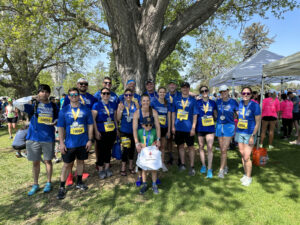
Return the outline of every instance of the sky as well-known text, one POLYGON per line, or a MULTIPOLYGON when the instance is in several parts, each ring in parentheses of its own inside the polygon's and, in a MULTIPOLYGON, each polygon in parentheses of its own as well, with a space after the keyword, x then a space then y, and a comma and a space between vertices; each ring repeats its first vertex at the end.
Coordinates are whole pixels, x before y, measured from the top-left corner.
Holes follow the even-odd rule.
MULTIPOLYGON (((269 18, 267 19, 263 19, 258 16, 254 16, 253 19, 246 23, 245 26, 246 27, 250 25, 254 22, 259 22, 265 25, 269 30, 269 37, 274 37, 275 42, 271 44, 268 50, 275 53, 279 55, 286 56, 293 54, 300 51, 300 9, 295 9, 294 11, 290 11, 283 14, 284 19, 278 19, 274 17, 271 13, 267 14, 269 18)), ((104 65, 107 69, 109 66, 109 60, 106 53, 102 53, 99 56, 88 59, 88 64, 87 68, 88 72, 92 71, 97 62, 100 61, 104 62, 104 65)), ((226 35, 230 35, 234 39, 240 39, 240 28, 234 28, 228 27, 224 30, 226 35)), ((195 39, 191 38, 184 38, 191 43, 191 48, 195 48, 196 44, 195 39)), ((187 73, 184 70, 183 73, 187 73)))

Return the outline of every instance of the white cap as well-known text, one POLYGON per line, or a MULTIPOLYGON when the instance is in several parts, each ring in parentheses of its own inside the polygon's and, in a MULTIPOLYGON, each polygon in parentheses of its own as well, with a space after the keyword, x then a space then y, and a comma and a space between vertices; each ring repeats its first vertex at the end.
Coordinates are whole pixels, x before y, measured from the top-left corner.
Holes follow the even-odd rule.
POLYGON ((229 90, 227 85, 221 85, 219 89, 219 92, 224 91, 225 91, 229 90))
POLYGON ((84 82, 88 83, 88 81, 84 78, 79 78, 77 81, 77 83, 84 82))

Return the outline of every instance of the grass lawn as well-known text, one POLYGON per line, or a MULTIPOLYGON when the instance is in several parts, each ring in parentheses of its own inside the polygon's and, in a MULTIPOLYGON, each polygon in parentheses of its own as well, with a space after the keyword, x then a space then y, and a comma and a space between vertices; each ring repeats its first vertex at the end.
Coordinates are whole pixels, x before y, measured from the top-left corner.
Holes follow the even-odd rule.
MULTIPOLYGON (((274 144, 276 149, 268 152, 270 160, 266 167, 253 167, 253 182, 251 186, 247 187, 242 186, 239 180, 242 176, 242 165, 238 152, 231 150, 228 157, 229 173, 224 179, 217 178, 217 171, 221 152, 214 150, 214 178, 209 180, 199 173, 200 165, 199 158, 197 154, 196 166, 197 172, 195 177, 189 177, 186 172, 179 173, 176 166, 170 167, 169 173, 161 174, 162 183, 159 188, 160 193, 154 196, 151 189, 143 196, 138 195, 139 189, 135 187, 135 176, 121 177, 117 175, 103 181, 99 180, 94 168, 95 157, 92 153, 86 169, 91 175, 87 182, 90 189, 86 192, 81 192, 74 189, 74 187, 69 188, 65 199, 60 201, 56 199, 59 183, 59 176, 62 164, 54 164, 53 184, 55 189, 47 195, 40 191, 32 197, 26 196, 32 183, 31 165, 25 158, 16 158, 11 146, 12 140, 9 139, 6 129, 2 128, 0 132, 0 184, 1 188, 0 197, 0 224, 141 224, 145 225, 152 224, 274 224, 300 224, 300 205, 299 188, 300 182, 299 178, 300 172, 300 147, 291 145, 277 137, 274 144)), ((42 164, 40 178, 40 184, 43 189, 46 180, 45 169, 42 164)), ((114 173, 118 175, 119 165, 115 160, 113 166, 114 173)))

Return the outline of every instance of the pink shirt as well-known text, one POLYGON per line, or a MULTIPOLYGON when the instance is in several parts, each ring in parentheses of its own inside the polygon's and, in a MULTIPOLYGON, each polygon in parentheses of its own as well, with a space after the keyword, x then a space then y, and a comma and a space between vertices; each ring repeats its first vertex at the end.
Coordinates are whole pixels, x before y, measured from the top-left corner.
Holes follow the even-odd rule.
POLYGON ((262 117, 269 116, 277 118, 277 113, 280 109, 280 103, 278 99, 276 98, 274 101, 272 97, 268 97, 263 100, 262 109, 262 117))
POLYGON ((280 103, 280 111, 282 112, 282 116, 281 117, 285 119, 292 119, 293 117, 293 102, 289 100, 285 100, 280 103))
POLYGON ((258 105, 259 103, 257 100, 253 99, 251 99, 251 101, 256 102, 258 105))

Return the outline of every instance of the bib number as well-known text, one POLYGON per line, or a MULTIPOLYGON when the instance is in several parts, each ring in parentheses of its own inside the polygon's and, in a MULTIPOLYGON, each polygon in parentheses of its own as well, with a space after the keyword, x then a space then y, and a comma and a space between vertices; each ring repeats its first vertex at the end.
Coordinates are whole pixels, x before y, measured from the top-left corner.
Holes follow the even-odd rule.
POLYGON ((130 138, 126 137, 121 137, 121 142, 122 146, 126 148, 130 148, 131 146, 131 142, 130 138))
POLYGON ((104 122, 105 133, 106 132, 110 132, 115 130, 115 125, 114 121, 107 121, 109 122, 104 122))
POLYGON ((237 126, 239 129, 247 129, 248 127, 248 120, 239 119, 237 126))
POLYGON ((10 113, 8 113, 7 118, 14 118, 15 116, 16 115, 12 112, 10 113))
POLYGON ((159 116, 159 121, 161 125, 166 125, 166 116, 164 115, 159 115, 158 118, 159 116))
POLYGON ((188 120, 188 112, 181 109, 178 109, 177 115, 177 119, 181 120, 180 121, 184 120, 188 120))
POLYGON ((52 123, 52 117, 48 114, 39 114, 38 119, 38 123, 43 124, 50 125, 48 124, 52 123))
POLYGON ((73 127, 71 126, 70 130, 70 134, 75 135, 79 135, 84 133, 85 131, 84 127, 73 127))
POLYGON ((208 116, 205 118, 202 117, 202 125, 205 126, 213 126, 214 124, 214 120, 212 116, 208 116))

